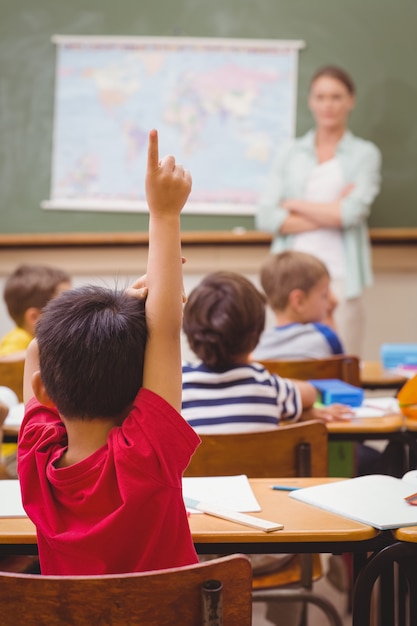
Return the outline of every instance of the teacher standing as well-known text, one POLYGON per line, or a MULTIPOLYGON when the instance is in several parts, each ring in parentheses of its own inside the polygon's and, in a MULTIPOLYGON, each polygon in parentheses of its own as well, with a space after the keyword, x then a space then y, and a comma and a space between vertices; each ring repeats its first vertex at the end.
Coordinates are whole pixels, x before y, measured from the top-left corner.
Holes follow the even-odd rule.
POLYGON ((326 264, 331 277, 331 288, 340 302, 334 314, 337 328, 347 353, 361 355, 364 332, 364 308, 362 296, 363 289, 372 283, 371 257, 367 221, 372 203, 380 189, 381 154, 377 147, 369 141, 354 136, 347 128, 349 115, 355 105, 355 86, 350 76, 343 69, 333 66, 325 66, 315 73, 310 83, 309 107, 315 121, 315 128, 285 147, 276 158, 256 215, 256 228, 275 234, 270 251, 275 253, 289 248, 314 254, 326 264))

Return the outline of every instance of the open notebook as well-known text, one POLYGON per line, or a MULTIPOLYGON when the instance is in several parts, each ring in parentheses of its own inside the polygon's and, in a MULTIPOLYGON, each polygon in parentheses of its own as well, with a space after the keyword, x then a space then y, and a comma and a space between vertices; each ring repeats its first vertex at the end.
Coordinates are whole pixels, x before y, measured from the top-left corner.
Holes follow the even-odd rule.
POLYGON ((293 498, 331 512, 366 524, 382 530, 417 525, 417 506, 411 505, 403 499, 417 491, 417 471, 414 470, 405 474, 402 479, 384 475, 369 475, 300 489, 289 494, 293 498))
POLYGON ((248 479, 247 475, 237 475, 233 476, 191 477, 183 477, 182 482, 184 498, 194 499, 200 501, 209 502, 215 505, 239 512, 257 512, 261 511, 260 505, 256 499, 248 479))

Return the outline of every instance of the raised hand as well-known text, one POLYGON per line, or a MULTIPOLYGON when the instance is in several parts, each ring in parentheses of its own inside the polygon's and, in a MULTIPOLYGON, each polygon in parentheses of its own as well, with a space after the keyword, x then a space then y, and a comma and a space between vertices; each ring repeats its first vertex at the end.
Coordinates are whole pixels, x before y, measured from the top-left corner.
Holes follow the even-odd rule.
POLYGON ((159 161, 158 135, 156 130, 151 130, 149 134, 147 169, 146 172, 145 183, 146 195, 150 211, 154 215, 165 215, 169 214, 178 215, 181 211, 191 191, 192 181, 190 172, 184 169, 181 164, 176 164, 174 156, 169 155, 159 161))

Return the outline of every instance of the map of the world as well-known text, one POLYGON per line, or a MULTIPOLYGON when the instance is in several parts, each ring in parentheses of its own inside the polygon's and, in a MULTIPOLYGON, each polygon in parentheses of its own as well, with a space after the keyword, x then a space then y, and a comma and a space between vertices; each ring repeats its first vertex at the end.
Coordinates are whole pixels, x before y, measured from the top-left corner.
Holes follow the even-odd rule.
POLYGON ((193 174, 193 188, 188 207, 191 212, 253 214, 275 151, 294 135, 298 51, 301 42, 205 39, 59 37, 57 41, 57 63, 51 197, 46 206, 87 210, 138 211, 145 209, 144 182, 148 133, 151 128, 159 129, 160 155, 171 154, 193 174))

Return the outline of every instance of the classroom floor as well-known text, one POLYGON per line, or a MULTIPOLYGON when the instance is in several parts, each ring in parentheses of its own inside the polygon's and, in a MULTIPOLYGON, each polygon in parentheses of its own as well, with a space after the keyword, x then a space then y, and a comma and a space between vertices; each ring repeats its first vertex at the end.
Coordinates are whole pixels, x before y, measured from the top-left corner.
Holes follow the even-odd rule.
MULTIPOLYGON (((343 626, 352 626, 352 615, 347 610, 347 593, 338 591, 327 579, 325 575, 321 579, 314 584, 314 591, 319 594, 324 596, 332 603, 339 613, 343 621, 343 626)), ((321 610, 310 604, 308 611, 308 626, 327 626, 328 620, 321 610)), ((253 612, 253 626, 272 626, 271 622, 266 620, 265 616, 266 606, 264 603, 254 603, 253 612)), ((329 555, 323 555, 323 563, 324 571, 327 571, 327 564, 329 555)), ((287 626, 284 622, 278 626, 287 626)))

